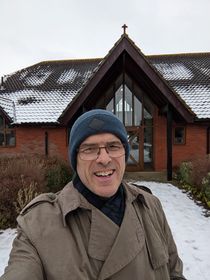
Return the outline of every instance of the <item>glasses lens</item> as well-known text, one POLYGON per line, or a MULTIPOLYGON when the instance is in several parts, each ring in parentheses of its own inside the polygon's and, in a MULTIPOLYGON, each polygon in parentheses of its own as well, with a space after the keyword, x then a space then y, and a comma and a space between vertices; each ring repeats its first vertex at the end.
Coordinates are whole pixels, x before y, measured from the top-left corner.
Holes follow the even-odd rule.
POLYGON ((99 151, 99 147, 97 146, 89 146, 91 147, 87 147, 80 150, 79 151, 80 158, 84 160, 92 160, 97 158, 99 151))
POLYGON ((109 143, 106 147, 106 149, 110 157, 118 157, 122 156, 125 152, 124 147, 121 143, 118 143, 114 144, 110 144, 109 146, 109 143))
POLYGON ((115 144, 108 144, 104 146, 98 146, 95 145, 88 147, 80 149, 79 150, 79 155, 82 160, 93 160, 97 159, 101 151, 101 149, 105 149, 109 156, 115 158, 115 157, 119 157, 125 154, 125 150, 123 144, 121 143, 117 143, 115 144))

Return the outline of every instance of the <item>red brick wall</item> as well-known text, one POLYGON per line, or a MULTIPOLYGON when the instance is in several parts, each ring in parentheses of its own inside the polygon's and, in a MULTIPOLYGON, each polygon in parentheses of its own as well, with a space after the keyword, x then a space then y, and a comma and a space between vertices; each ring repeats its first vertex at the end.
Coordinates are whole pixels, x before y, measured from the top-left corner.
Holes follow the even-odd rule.
POLYGON ((167 143, 166 132, 167 134, 166 127, 166 118, 162 116, 158 116, 158 113, 156 112, 154 119, 153 139, 153 151, 154 159, 153 157, 154 163, 154 170, 157 171, 166 170, 167 166, 167 152, 166 147, 167 143))
MULTIPOLYGON (((36 154, 45 155, 45 132, 48 132, 48 156, 59 156, 68 161, 67 133, 65 128, 56 128, 22 127, 18 127, 16 130, 16 146, 7 148, 3 147, 0 147, 0 155, 17 154, 36 154)), ((182 145, 173 145, 173 166, 178 166, 183 160, 189 160, 206 154, 207 139, 206 135, 207 127, 203 127, 198 125, 188 125, 186 128, 186 144, 182 145)), ((156 117, 154 119, 153 149, 154 161, 154 170, 157 171, 166 170, 167 166, 167 158, 166 135, 166 117, 160 116, 156 113, 156 117)))
MULTIPOLYGON (((200 157, 205 156, 207 151, 207 127, 199 125, 191 124, 186 125, 186 140, 185 144, 173 144, 172 149, 172 153, 173 167, 178 166, 182 161, 189 160, 200 157)), ((167 128, 166 117, 162 116, 159 116, 156 114, 154 125, 154 169, 157 171, 166 170, 167 166, 167 128)), ((173 128, 178 124, 173 123, 173 128)))
POLYGON ((173 165, 175 166, 179 165, 181 161, 194 159, 196 158, 205 156, 207 152, 207 128, 206 126, 194 125, 188 124, 186 128, 186 142, 184 145, 176 144, 173 145, 173 165))
POLYGON ((32 155, 34 154, 45 155, 45 133, 48 132, 48 156, 58 156, 63 158, 67 160, 68 156, 67 155, 67 134, 65 128, 51 128, 29 127, 17 127, 16 130, 16 147, 0 147, 0 154, 5 155, 11 154, 11 155, 15 154, 19 154, 23 155, 24 154, 32 155))

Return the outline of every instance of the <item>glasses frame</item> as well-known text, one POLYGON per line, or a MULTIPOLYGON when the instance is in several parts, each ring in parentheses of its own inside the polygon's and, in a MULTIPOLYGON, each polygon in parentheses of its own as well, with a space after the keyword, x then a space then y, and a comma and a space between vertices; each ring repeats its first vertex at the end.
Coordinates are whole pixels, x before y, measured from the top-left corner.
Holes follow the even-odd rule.
POLYGON ((101 149, 105 149, 106 153, 108 154, 110 158, 118 158, 125 155, 125 145, 122 143, 120 142, 116 144, 122 148, 118 152, 122 152, 116 155, 112 155, 112 152, 117 152, 115 151, 111 151, 111 153, 110 155, 109 146, 113 145, 113 143, 108 143, 105 145, 101 146, 96 144, 97 145, 90 145, 90 147, 93 146, 91 147, 97 148, 97 153, 93 154, 87 154, 83 153, 84 151, 85 150, 89 148, 83 149, 84 148, 79 148, 77 151, 80 158, 81 159, 86 161, 90 160, 94 160, 98 159, 99 156, 101 152, 101 149))

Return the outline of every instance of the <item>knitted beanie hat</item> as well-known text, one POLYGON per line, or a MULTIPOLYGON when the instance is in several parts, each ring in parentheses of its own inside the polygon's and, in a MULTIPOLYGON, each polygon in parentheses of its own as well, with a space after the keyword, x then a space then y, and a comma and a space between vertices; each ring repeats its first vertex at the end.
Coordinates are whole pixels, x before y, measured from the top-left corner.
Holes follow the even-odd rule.
POLYGON ((108 111, 100 109, 94 109, 83 114, 77 119, 72 127, 70 134, 69 149, 69 157, 72 168, 76 171, 76 166, 77 150, 82 142, 88 137, 92 135, 104 133, 109 133, 113 134, 119 138, 124 145, 125 149, 125 159, 127 162, 129 155, 129 146, 127 138, 127 133, 125 128, 122 122, 112 113, 108 111))

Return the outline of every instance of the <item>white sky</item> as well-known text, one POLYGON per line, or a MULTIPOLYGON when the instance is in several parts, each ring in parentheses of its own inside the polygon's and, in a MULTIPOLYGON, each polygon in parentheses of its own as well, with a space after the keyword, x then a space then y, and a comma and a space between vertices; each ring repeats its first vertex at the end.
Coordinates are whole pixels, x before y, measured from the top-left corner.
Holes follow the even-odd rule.
POLYGON ((209 33, 210 19, 210 0, 204 0, 95 0, 0 0, 0 76, 5 75, 45 60, 104 57, 114 44, 120 37, 122 33, 121 27, 125 22, 128 26, 127 32, 130 37, 141 49, 144 54, 152 54, 198 52, 210 52, 210 37, 209 33))

